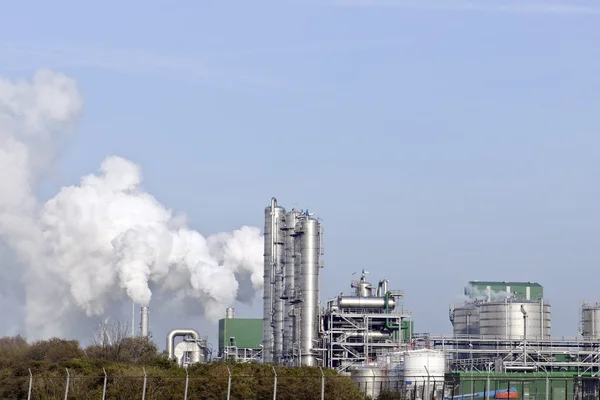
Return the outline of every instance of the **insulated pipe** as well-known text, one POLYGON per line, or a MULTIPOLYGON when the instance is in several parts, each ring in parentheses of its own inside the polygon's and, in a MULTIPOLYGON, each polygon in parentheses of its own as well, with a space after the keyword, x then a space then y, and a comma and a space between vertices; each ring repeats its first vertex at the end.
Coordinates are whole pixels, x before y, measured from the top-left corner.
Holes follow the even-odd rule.
POLYGON ((386 297, 370 297, 348 296, 338 296, 338 305, 340 309, 346 309, 350 308, 361 309, 385 309, 387 304, 390 310, 395 308, 395 301, 392 297, 387 300, 386 301, 386 297))
POLYGON ((174 341, 176 337, 184 337, 188 335, 193 336, 195 340, 200 340, 200 335, 196 330, 192 329, 172 329, 167 336, 167 343, 168 357, 171 359, 175 359, 174 350, 175 345, 174 341))
MULTIPOLYGON (((385 293, 385 311, 387 315, 390 311, 390 303, 395 300, 391 296, 391 291, 390 293, 389 291, 385 293)), ((386 319, 386 323, 385 326, 387 329, 394 330, 400 330, 400 326, 398 325, 393 325, 390 320, 391 319, 386 319)))

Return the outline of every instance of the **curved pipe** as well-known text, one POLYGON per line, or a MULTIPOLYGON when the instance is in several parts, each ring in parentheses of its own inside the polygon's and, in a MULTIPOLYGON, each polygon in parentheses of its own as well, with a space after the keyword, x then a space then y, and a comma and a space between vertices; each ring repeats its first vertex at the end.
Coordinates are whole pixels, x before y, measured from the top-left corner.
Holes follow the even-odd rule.
POLYGON ((168 355, 170 359, 175 359, 174 352, 174 348, 175 346, 174 341, 176 337, 181 337, 189 335, 193 336, 195 340, 200 340, 200 335, 196 330, 192 329, 172 329, 167 336, 167 345, 168 355))
MULTIPOLYGON (((390 310, 390 301, 393 301, 393 297, 391 296, 391 292, 387 291, 385 294, 385 310, 386 314, 389 314, 390 310)), ((390 330, 397 330, 401 329, 399 325, 393 325, 390 320, 391 319, 386 319, 386 322, 385 327, 390 330)))

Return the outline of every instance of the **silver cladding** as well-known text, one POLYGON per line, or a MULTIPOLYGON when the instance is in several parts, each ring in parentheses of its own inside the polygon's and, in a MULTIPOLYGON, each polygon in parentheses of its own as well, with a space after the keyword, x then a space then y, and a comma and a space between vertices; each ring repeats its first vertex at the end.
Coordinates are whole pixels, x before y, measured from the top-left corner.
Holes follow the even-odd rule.
POLYGON ((452 312, 453 318, 452 317, 453 331, 454 335, 459 336, 476 335, 480 335, 480 322, 479 307, 472 305, 474 306, 455 307, 452 312))
POLYGON ((278 277, 282 279, 281 272, 281 261, 283 252, 281 248, 283 243, 280 238, 280 225, 283 220, 285 213, 285 209, 281 207, 277 206, 277 202, 274 197, 271 202, 271 206, 265 208, 264 247, 264 283, 263 306, 263 362, 272 362, 274 359, 274 351, 279 350, 279 357, 281 353, 281 338, 283 323, 283 308, 279 293, 277 293, 278 287, 276 283, 278 277), (280 322, 277 321, 278 317, 280 322))
POLYGON ((304 366, 316 366, 316 355, 312 347, 317 346, 318 332, 319 283, 321 245, 321 230, 320 223, 315 219, 303 214, 296 225, 295 256, 295 263, 296 289, 300 291, 300 304, 299 328, 300 346, 299 351, 301 359, 300 364, 304 366))
POLYGON ((284 291, 282 296, 284 301, 283 318, 283 347, 282 354, 284 359, 291 359, 293 355, 294 331, 293 314, 294 308, 293 301, 295 294, 295 280, 294 251, 295 228, 298 221, 299 211, 292 209, 285 215, 284 238, 285 246, 284 273, 284 291))
POLYGON ((551 320, 550 305, 543 302, 501 301, 497 302, 481 303, 479 317, 481 339, 522 339, 525 333, 527 338, 535 338, 542 339, 550 336, 551 320), (525 320, 521 311, 521 305, 527 313, 527 327, 525 331, 525 320))
MULTIPOLYGON (((384 309, 386 304, 386 297, 371 297, 349 296, 338 296, 338 305, 340 309, 384 309)), ((388 306, 391 311, 395 308, 395 301, 392 297, 388 301, 388 306)))
POLYGON ((600 305, 596 305, 592 306, 584 305, 582 308, 582 319, 583 327, 582 334, 584 337, 588 337, 597 339, 600 338, 600 305))

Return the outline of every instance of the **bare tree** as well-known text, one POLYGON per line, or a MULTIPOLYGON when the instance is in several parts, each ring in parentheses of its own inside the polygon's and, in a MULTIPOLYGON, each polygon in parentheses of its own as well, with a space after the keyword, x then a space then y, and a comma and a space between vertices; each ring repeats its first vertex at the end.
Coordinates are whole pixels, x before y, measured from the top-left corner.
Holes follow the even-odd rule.
POLYGON ((153 359, 157 356, 157 346, 147 338, 143 337, 138 337, 134 338, 130 337, 129 323, 122 321, 112 321, 108 319, 98 325, 92 337, 91 345, 85 350, 89 358, 109 361, 130 362, 147 362, 153 359))
POLYGON ((129 330, 128 323, 124 321, 113 321, 108 318, 99 324, 93 334, 91 343, 95 346, 108 347, 115 345, 119 345, 123 340, 129 336, 129 330))

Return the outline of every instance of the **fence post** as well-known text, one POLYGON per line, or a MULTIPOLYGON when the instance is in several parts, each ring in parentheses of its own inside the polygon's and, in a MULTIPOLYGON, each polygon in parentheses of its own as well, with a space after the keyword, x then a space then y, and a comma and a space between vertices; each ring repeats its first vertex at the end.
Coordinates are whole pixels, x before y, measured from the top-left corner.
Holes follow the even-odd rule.
POLYGON ((272 367, 274 374, 274 383, 273 396, 273 400, 276 400, 277 384, 277 374, 274 366, 272 366, 272 367))
POLYGON ((188 369, 186 367, 186 374, 185 389, 184 400, 187 400, 188 395, 189 377, 188 369))
POLYGON ((325 376, 322 367, 319 367, 322 375, 321 390, 321 400, 324 400, 325 396, 325 376))
POLYGON ((104 375, 103 392, 102 396, 102 400, 105 400, 106 395, 107 379, 107 374, 105 369, 103 368, 104 375))
POLYGON ((65 395, 64 399, 67 400, 68 400, 68 396, 70 383, 70 374, 68 368, 65 368, 67 373, 66 386, 65 391, 65 395))
POLYGON ((31 400, 32 386, 33 377, 30 368, 29 370, 28 368, 30 377, 29 381, 29 385, 28 394, 27 400, 31 400))
POLYGON ((145 369, 145 367, 143 367, 144 379, 143 383, 143 387, 142 400, 145 400, 146 391, 147 383, 147 375, 145 369))
POLYGON ((228 383, 227 396, 227 400, 230 400, 231 384, 231 372, 228 366, 227 368, 229 377, 228 378, 228 383))

